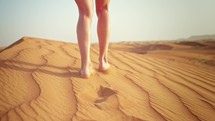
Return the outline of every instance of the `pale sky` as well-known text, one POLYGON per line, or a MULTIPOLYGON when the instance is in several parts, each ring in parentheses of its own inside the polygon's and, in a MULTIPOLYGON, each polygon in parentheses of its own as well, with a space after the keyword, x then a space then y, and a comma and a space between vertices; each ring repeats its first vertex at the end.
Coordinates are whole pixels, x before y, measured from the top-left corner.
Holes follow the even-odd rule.
MULTIPOLYGON (((184 38, 194 35, 215 34, 215 0, 110 0, 111 33, 111 42, 124 41, 158 40, 168 40, 184 38)), ((78 10, 74 0, 0 0, 0 46, 7 46, 24 36, 28 36, 44 38, 48 39, 61 40, 63 41, 77 43, 76 32, 76 27, 78 16, 78 10)), ((97 42, 96 27, 97 19, 95 13, 92 26, 92 42, 97 42)))

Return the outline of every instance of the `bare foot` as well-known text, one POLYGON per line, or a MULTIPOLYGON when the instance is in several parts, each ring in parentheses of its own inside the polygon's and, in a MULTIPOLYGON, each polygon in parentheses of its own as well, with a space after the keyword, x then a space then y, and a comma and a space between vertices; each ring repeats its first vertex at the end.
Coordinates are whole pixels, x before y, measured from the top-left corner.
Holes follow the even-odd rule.
POLYGON ((89 70, 87 69, 85 70, 81 70, 80 72, 80 76, 83 78, 89 78, 90 76, 91 75, 89 70))
POLYGON ((91 63, 90 62, 89 66, 83 69, 81 69, 80 74, 81 77, 84 78, 89 78, 93 72, 93 68, 91 63))
POLYGON ((98 70, 102 72, 103 72, 107 71, 110 67, 110 65, 107 60, 101 60, 99 64, 99 66, 98 70))

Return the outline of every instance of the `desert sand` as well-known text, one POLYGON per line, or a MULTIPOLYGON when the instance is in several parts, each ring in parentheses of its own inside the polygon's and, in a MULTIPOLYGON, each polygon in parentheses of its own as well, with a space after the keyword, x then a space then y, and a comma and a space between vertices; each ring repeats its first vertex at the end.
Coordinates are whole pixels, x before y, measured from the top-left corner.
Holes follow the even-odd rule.
MULTIPOLYGON (((126 42, 110 44, 109 55, 109 60, 112 66, 108 72, 102 73, 97 71, 88 79, 84 79, 79 77, 80 59, 78 45, 76 44, 30 37, 24 37, 0 52, 0 120, 3 121, 147 121, 215 121, 215 41, 187 42, 180 42, 176 43, 170 42, 145 43, 139 42, 126 42)), ((98 64, 98 45, 94 44, 91 48, 91 56, 93 64, 96 70, 98 64)))

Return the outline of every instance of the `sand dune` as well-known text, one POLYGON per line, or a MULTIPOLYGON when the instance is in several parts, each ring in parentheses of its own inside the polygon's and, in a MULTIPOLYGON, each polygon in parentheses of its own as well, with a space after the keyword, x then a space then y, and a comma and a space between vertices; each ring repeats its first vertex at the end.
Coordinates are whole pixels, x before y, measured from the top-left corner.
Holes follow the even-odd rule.
MULTIPOLYGON (((215 55, 214 44, 208 43, 204 43, 205 46, 192 46, 185 43, 180 44, 172 43, 144 44, 139 43, 121 44, 119 43, 110 45, 109 60, 113 66, 108 73, 97 72, 88 79, 84 79, 80 78, 78 72, 80 68, 80 59, 78 45, 64 42, 27 37, 24 37, 12 45, 0 52, 0 120, 3 121, 93 121, 186 121, 215 121, 215 55)), ((98 45, 93 45, 91 49, 91 56, 94 67, 98 67, 98 45)))
POLYGON ((0 51, 4 49, 4 47, 0 47, 0 51))

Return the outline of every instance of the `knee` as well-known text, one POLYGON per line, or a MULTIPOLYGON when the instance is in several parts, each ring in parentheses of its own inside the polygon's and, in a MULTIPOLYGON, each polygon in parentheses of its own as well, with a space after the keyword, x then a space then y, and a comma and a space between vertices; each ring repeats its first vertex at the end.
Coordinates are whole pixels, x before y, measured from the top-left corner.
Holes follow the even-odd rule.
POLYGON ((93 15, 93 9, 87 8, 79 8, 79 12, 80 16, 82 16, 86 17, 90 19, 92 19, 93 15))
POLYGON ((102 14, 104 13, 108 13, 108 5, 104 5, 106 6, 97 7, 96 9, 96 13, 98 17, 102 14))

